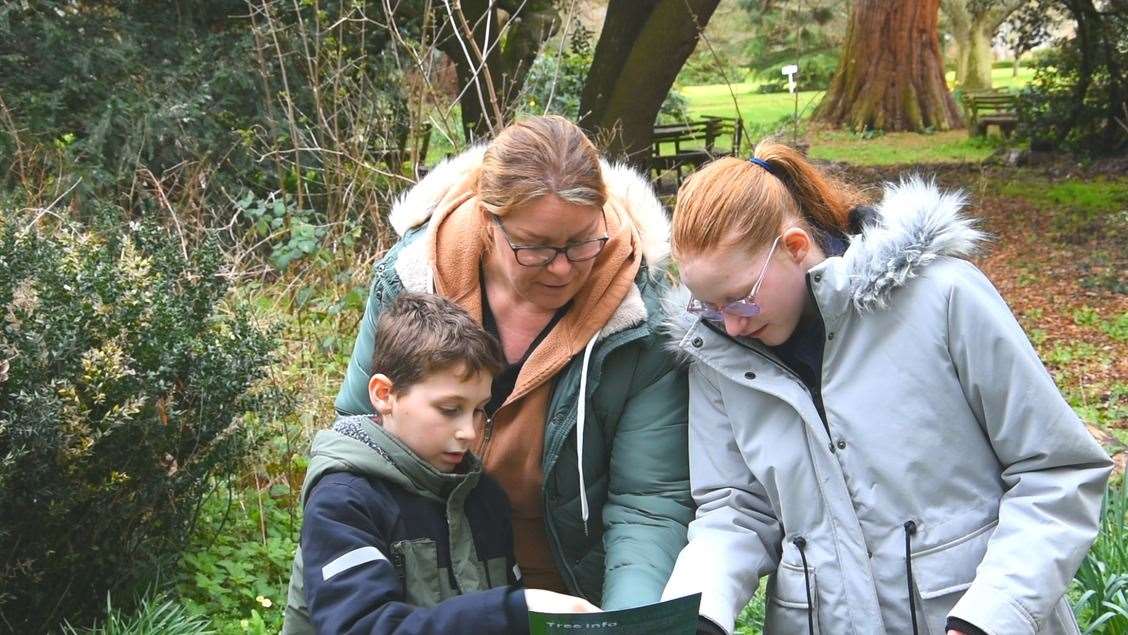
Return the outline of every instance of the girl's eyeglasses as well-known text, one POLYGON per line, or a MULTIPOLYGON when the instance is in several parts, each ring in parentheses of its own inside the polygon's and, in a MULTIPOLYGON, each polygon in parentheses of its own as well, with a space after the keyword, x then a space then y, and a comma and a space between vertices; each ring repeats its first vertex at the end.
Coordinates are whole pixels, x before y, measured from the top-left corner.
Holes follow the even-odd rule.
POLYGON ((692 297, 686 308, 687 312, 713 322, 723 322, 725 314, 740 317, 752 317, 758 315, 761 311, 759 304, 755 301, 755 297, 762 283, 774 252, 782 235, 781 233, 773 242, 758 276, 750 292, 743 298, 720 306, 704 302, 692 297))

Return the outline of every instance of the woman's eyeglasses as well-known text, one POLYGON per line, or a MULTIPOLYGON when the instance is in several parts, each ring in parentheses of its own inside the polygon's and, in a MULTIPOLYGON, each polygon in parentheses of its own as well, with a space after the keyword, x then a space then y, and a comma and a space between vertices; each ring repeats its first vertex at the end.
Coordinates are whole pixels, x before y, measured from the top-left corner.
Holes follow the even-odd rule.
POLYGON ((720 306, 704 302, 692 297, 686 308, 687 312, 713 322, 723 322, 725 314, 740 317, 752 317, 758 315, 761 311, 759 304, 755 301, 755 297, 762 283, 774 252, 782 235, 779 235, 773 242, 766 259, 756 280, 750 292, 743 298, 720 306))
MULTIPOLYGON (((601 253, 609 239, 607 235, 593 239, 572 243, 563 247, 555 247, 544 245, 520 245, 514 244, 512 238, 498 216, 491 214, 491 218, 501 231, 514 254, 516 261, 523 266, 534 267, 545 266, 554 261, 559 254, 563 254, 567 260, 574 263, 586 261, 594 258, 601 253)), ((604 223, 606 232, 606 219, 604 215, 604 223)))

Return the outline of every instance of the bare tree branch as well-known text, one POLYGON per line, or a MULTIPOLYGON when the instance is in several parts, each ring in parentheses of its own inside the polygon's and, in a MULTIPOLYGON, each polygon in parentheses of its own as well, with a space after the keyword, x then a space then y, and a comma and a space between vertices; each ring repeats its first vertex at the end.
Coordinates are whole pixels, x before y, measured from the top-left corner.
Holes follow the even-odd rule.
POLYGON ((477 44, 472 31, 461 8, 461 0, 444 0, 444 4, 452 22, 461 29, 461 37, 456 36, 470 66, 479 65, 472 75, 484 115, 487 111, 484 94, 481 87, 481 77, 484 76, 490 103, 495 118, 491 121, 488 115, 484 119, 490 131, 491 135, 496 134, 497 127, 504 125, 504 121, 494 88, 492 76, 485 58, 477 44), (472 49, 476 58, 471 56, 472 49))

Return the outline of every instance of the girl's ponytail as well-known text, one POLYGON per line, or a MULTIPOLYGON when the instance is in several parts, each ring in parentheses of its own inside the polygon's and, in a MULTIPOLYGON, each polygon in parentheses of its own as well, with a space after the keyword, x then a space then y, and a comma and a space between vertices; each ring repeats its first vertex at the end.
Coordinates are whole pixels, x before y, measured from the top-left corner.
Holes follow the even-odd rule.
POLYGON ((755 249, 773 240, 786 217, 800 219, 820 245, 825 245, 826 236, 851 233, 851 209, 864 201, 856 190, 824 174, 797 151, 783 144, 763 142, 757 145, 750 159, 725 158, 712 162, 691 176, 679 191, 673 219, 672 240, 675 255, 683 256, 738 241, 755 249))
POLYGON ((860 197, 850 188, 826 176, 797 151, 783 144, 765 142, 757 145, 752 156, 771 166, 771 171, 785 186, 796 204, 803 219, 819 230, 845 234, 849 230, 850 210, 860 202, 860 197))

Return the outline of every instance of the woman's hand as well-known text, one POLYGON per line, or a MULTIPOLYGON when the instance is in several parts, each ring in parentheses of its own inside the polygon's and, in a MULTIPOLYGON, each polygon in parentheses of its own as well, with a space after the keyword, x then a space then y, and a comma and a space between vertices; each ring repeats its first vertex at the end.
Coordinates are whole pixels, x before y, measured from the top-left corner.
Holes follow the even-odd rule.
POLYGON ((543 613, 588 613, 601 612, 600 608, 581 598, 540 589, 525 589, 525 597, 528 610, 543 613))

